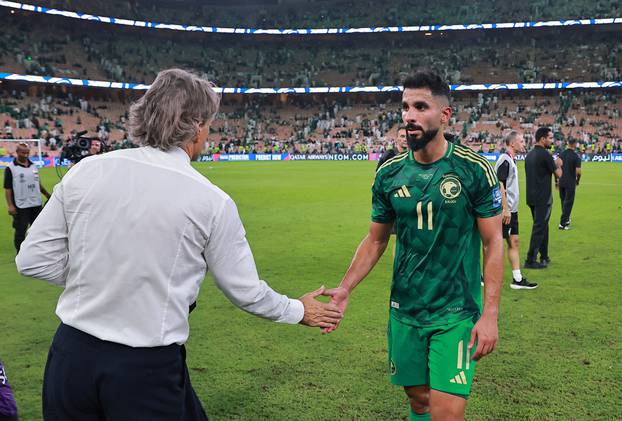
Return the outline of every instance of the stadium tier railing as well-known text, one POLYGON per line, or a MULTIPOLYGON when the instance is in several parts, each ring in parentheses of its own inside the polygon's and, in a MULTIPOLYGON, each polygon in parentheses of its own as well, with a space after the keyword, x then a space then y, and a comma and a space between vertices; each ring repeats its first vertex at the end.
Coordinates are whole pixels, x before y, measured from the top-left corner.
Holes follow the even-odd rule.
POLYGON ((249 35, 311 35, 377 33, 424 32, 446 31, 477 30, 514 29, 553 27, 584 26, 622 24, 622 18, 618 17, 612 18, 597 18, 515 22, 495 23, 458 24, 436 25, 399 26, 386 26, 351 28, 346 27, 340 28, 275 29, 241 28, 162 23, 94 15, 83 13, 8 1, 0 0, 0 7, 8 8, 95 22, 152 29, 158 29, 193 32, 215 33, 249 35))
MULTIPOLYGON (((485 91, 508 90, 513 91, 528 90, 590 89, 622 88, 622 81, 606 81, 602 82, 559 82, 537 83, 496 83, 486 84, 450 85, 451 91, 485 91)), ((394 85, 395 86, 325 87, 297 87, 275 88, 247 88, 241 87, 237 88, 223 87, 216 88, 217 92, 225 94, 317 94, 340 93, 375 93, 398 92, 402 91, 402 86, 394 85)), ((0 73, 0 80, 28 82, 32 83, 63 84, 76 86, 134 90, 147 90, 151 85, 126 82, 101 81, 49 76, 27 75, 8 73, 0 73)))

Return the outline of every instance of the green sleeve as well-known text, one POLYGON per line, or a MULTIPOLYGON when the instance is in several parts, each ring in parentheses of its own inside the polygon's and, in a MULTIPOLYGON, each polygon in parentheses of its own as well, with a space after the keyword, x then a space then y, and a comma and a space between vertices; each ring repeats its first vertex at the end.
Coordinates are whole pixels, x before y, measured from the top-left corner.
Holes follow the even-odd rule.
POLYGON ((379 223, 389 223, 394 221, 395 217, 395 212, 391 204, 390 199, 382 187, 382 178, 379 172, 376 176, 372 189, 372 210, 371 221, 379 223))

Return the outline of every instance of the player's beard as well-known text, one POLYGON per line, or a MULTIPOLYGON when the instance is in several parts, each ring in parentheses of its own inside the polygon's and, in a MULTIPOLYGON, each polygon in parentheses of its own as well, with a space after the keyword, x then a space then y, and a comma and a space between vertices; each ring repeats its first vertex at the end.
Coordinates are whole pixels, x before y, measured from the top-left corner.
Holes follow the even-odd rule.
POLYGON ((416 151, 423 149, 431 140, 435 138, 439 130, 438 128, 425 131, 421 126, 413 125, 407 125, 406 129, 406 133, 407 141, 408 145, 411 150, 416 151), (418 138, 410 133, 414 130, 420 130, 422 133, 420 137, 418 138))

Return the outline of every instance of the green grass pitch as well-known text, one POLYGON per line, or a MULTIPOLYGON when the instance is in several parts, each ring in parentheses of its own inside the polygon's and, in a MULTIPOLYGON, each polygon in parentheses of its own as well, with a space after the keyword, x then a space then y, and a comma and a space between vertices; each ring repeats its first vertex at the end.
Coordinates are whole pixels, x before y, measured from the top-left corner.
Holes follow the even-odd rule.
MULTIPOLYGON (((514 291, 509 288, 510 273, 507 262, 500 317, 500 342, 496 352, 479 363, 467 412, 468 420, 614 420, 622 416, 622 277, 622 166, 610 163, 585 164, 572 217, 573 229, 564 233, 556 229, 560 213, 559 197, 555 196, 550 237, 552 265, 546 270, 523 272, 541 287, 534 291, 514 291)), ((191 314, 191 333, 188 345, 188 361, 193 383, 211 420, 407 420, 407 404, 403 391, 388 384, 386 326, 391 269, 390 248, 376 268, 355 291, 341 328, 328 336, 306 327, 280 325, 252 317, 233 307, 207 278, 203 285, 196 311, 191 314)), ((323 284, 331 288, 338 283, 368 227, 374 162, 268 162, 264 163, 201 163, 196 168, 233 197, 237 204, 262 278, 278 291, 296 297, 323 284)), ((54 310, 60 289, 40 281, 20 277, 14 268, 11 223, 3 199, 0 211, 0 351, 24 421, 41 419, 40 393, 47 350, 58 323, 54 310)), ((520 214, 521 256, 525 258, 532 221, 522 197, 520 214)), ((42 170, 42 180, 49 188, 59 180, 51 169, 42 170)), ((524 170, 519 167, 524 187, 524 170)))

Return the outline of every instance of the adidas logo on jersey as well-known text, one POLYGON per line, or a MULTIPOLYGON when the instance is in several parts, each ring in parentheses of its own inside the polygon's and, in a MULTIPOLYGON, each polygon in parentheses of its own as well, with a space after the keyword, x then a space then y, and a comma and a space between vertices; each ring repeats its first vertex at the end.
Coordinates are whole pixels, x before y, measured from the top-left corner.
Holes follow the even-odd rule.
POLYGON ((394 195, 394 197, 408 198, 412 197, 411 196, 406 186, 404 184, 394 195))
POLYGON ((464 371, 461 371, 460 373, 453 378, 449 380, 451 384, 452 383, 462 384, 466 385, 467 384, 467 380, 464 371))

